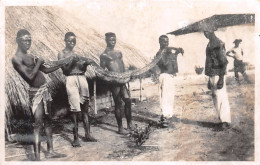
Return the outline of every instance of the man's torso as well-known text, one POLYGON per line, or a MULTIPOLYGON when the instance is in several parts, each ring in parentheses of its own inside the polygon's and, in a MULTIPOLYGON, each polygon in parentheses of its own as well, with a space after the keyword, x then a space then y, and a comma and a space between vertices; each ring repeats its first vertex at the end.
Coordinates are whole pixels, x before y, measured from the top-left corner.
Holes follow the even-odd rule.
POLYGON ((240 47, 236 47, 238 48, 233 48, 231 51, 231 52, 234 56, 236 61, 237 60, 242 61, 243 59, 242 51, 240 47))
POLYGON ((219 40, 214 42, 209 42, 209 44, 207 46, 206 52, 206 56, 210 59, 212 63, 212 67, 215 68, 215 67, 217 68, 221 65, 227 61, 225 54, 225 47, 223 42, 219 40))
MULTIPOLYGON (((67 72, 65 74, 63 69, 63 73, 66 75, 75 74, 82 74, 86 72, 86 65, 84 61, 80 60, 76 62, 72 65, 71 69, 67 72)), ((64 58, 71 57, 69 56, 75 55, 74 51, 67 51, 63 50, 60 54, 61 55, 61 59, 64 58)))
MULTIPOLYGON (((177 55, 174 54, 170 52, 166 53, 165 53, 162 58, 158 63, 158 65, 161 71, 161 73, 175 74, 178 73, 178 66, 177 59, 177 55)), ((158 54, 160 52, 157 52, 157 56, 158 54)))
MULTIPOLYGON (((28 72, 32 72, 37 62, 37 58, 33 56, 28 54, 24 54, 24 55, 15 56, 14 59, 15 57, 17 62, 18 61, 23 65, 26 67, 26 71, 28 72)), ((32 87, 38 88, 46 83, 46 80, 42 72, 39 70, 36 75, 34 79, 30 82, 25 80, 23 75, 20 74, 23 79, 32 87)))
POLYGON ((123 59, 122 61, 122 53, 120 51, 112 50, 105 50, 103 54, 101 56, 100 60, 104 60, 102 61, 105 62, 105 68, 106 68, 110 71, 117 72, 121 73, 125 71, 123 59), (102 58, 102 56, 107 56, 107 58, 102 58))

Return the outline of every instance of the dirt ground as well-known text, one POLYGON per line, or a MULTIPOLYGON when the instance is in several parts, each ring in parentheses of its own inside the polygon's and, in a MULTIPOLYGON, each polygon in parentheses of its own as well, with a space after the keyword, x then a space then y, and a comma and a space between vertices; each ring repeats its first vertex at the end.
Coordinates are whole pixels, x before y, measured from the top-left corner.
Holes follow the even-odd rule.
MULTIPOLYGON (((250 161, 254 160, 254 84, 247 84, 244 82, 239 86, 234 80, 233 73, 229 73, 227 80, 227 86, 232 118, 232 128, 221 131, 215 129, 215 123, 219 122, 211 97, 211 93, 207 88, 207 78, 203 75, 187 75, 176 77, 176 90, 174 111, 175 116, 171 119, 169 128, 164 129, 153 126, 149 139, 141 146, 137 147, 130 137, 117 134, 117 127, 113 111, 113 109, 102 110, 97 113, 99 117, 92 121, 93 123, 91 129, 93 136, 97 138, 99 142, 83 142, 84 131, 81 124, 79 129, 81 148, 74 148, 70 145, 73 139, 71 121, 65 118, 56 122, 54 133, 54 147, 57 152, 67 155, 62 158, 49 159, 48 161, 99 161, 97 160, 106 161, 175 161, 179 160, 192 161, 214 161, 223 160, 232 161, 239 160, 250 161)), ((146 78, 143 82, 143 88, 142 93, 143 101, 134 103, 132 107, 133 111, 133 123, 140 127, 145 127, 150 123, 155 123, 159 120, 160 112, 158 94, 158 86, 146 78)), ((33 160, 32 145, 6 142, 5 149, 6 161, 24 161, 33 160)), ((139 89, 139 82, 137 81, 130 84, 132 90, 131 95, 134 98, 138 98, 140 93, 139 89)), ((46 146, 46 142, 43 141, 41 159, 45 161, 46 146)), ((251 79, 254 79, 254 71, 250 71, 249 75, 251 79)), ((124 118, 123 123, 126 128, 126 122, 124 118)))

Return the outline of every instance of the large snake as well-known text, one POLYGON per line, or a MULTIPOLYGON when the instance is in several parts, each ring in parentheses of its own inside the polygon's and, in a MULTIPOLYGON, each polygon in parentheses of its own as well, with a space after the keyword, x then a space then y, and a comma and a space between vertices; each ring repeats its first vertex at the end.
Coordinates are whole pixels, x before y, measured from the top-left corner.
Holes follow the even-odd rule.
MULTIPOLYGON (((139 78, 140 76, 148 71, 154 67, 160 60, 166 52, 167 51, 170 49, 172 49, 176 50, 177 53, 181 53, 183 54, 184 52, 182 48, 177 48, 169 47, 167 48, 162 49, 164 50, 159 51, 158 55, 153 59, 153 61, 144 67, 140 69, 133 70, 124 72, 123 73, 113 72, 105 70, 97 64, 96 65, 92 65, 94 68, 95 73, 97 78, 104 80, 110 83, 126 83, 130 81, 132 79, 139 78)), ((61 60, 55 61, 47 61, 43 64, 50 66, 54 66, 68 63, 72 61, 72 59, 71 57, 67 57, 67 58, 61 60)))

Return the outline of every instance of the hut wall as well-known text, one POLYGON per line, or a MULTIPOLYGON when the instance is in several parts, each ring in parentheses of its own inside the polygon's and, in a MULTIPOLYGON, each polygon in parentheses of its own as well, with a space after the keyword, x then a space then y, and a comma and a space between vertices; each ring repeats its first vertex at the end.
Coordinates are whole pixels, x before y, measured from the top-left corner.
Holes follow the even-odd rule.
MULTIPOLYGON (((106 47, 104 34, 98 32, 93 27, 88 25, 88 22, 74 17, 70 14, 58 7, 48 7, 32 6, 28 7, 20 6, 10 6, 5 8, 5 84, 6 100, 5 108, 7 128, 11 124, 18 128, 14 121, 19 124, 21 119, 26 120, 31 117, 30 112, 28 94, 28 85, 22 78, 13 68, 11 61, 12 58, 15 54, 17 48, 16 37, 16 33, 21 29, 26 29, 32 34, 32 44, 28 53, 34 55, 41 57, 46 61, 53 60, 57 60, 58 52, 64 49, 64 36, 66 32, 71 31, 76 33, 77 39, 77 44, 74 50, 81 55, 90 58, 99 63, 99 55, 103 52, 106 47)), ((58 110, 64 109, 64 113, 68 107, 66 95, 66 90, 64 84, 65 79, 60 69, 52 73, 48 74, 47 78, 50 80, 49 88, 51 92, 53 99, 54 108, 58 110)), ((145 66, 149 61, 135 48, 118 40, 116 47, 116 49, 122 51, 124 60, 126 67, 132 65, 138 68, 145 66)), ((108 92, 97 85, 97 109, 101 109, 113 104, 109 104, 111 97, 104 97, 103 93, 108 92), (98 93, 100 90, 102 94, 98 93)), ((93 68, 88 67, 86 76, 90 79, 93 77, 93 68)), ((102 84, 103 87, 107 88, 107 85, 102 84)))

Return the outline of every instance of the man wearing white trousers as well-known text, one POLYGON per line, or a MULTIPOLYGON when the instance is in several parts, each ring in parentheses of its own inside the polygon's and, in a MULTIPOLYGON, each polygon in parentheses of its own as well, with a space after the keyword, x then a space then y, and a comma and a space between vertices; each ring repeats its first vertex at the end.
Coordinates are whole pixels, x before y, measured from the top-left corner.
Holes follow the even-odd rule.
POLYGON ((178 71, 177 56, 179 53, 183 53, 183 49, 182 48, 178 48, 168 47, 169 43, 169 39, 166 35, 162 35, 159 37, 160 49, 155 56, 158 56, 163 50, 163 56, 161 60, 157 63, 157 67, 160 69, 159 84, 159 88, 160 106, 162 114, 161 117, 161 121, 162 127, 168 127, 167 117, 168 118, 169 118, 173 116, 174 96, 175 91, 174 78, 176 74, 178 71), (175 51, 174 53, 171 51, 175 51))
POLYGON ((209 29, 204 30, 204 34, 207 39, 209 39, 209 42, 206 49, 205 75, 209 76, 208 87, 212 92, 212 96, 214 105, 216 109, 220 122, 219 126, 223 127, 221 128, 226 128, 230 127, 231 119, 230 109, 227 92, 226 87, 226 80, 225 78, 227 65, 228 63, 226 56, 225 44, 218 38, 216 36, 213 29, 207 28, 209 29), (216 80, 216 76, 219 76, 218 80, 216 80))

